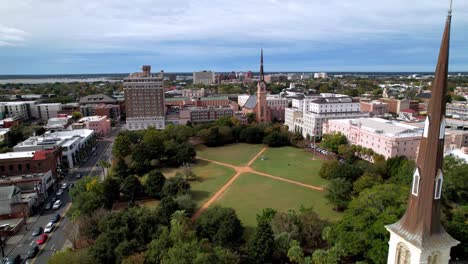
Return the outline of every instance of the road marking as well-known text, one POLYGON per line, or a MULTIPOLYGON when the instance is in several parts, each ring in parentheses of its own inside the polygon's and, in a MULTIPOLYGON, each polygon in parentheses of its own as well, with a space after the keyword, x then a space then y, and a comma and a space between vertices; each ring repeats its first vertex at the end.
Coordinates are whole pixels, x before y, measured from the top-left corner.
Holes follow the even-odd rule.
MULTIPOLYGON (((40 247, 39 251, 34 259, 33 258, 30 264, 34 264, 37 258, 44 249, 47 243, 47 241, 40 247)), ((58 223, 59 224, 60 224, 67 212, 70 208, 72 204, 71 201, 70 203, 64 211, 61 218, 60 219, 58 223)), ((47 240, 48 240, 51 238, 49 237, 47 240)))
POLYGON ((34 244, 34 240, 30 242, 32 243, 28 244, 31 246, 34 244))

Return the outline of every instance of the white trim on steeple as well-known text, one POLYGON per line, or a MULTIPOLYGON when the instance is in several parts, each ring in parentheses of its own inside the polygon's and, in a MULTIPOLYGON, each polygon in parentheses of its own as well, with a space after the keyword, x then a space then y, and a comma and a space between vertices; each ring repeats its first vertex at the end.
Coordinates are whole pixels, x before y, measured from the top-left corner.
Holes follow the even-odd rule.
POLYGON ((440 124, 439 139, 443 139, 445 138, 445 134, 446 120, 445 116, 442 116, 441 122, 440 124))
POLYGON ((438 174, 435 180, 434 197, 434 199, 440 199, 442 192, 443 178, 443 174, 442 170, 439 170, 438 174))
POLYGON ((416 169, 413 175, 412 189, 411 194, 415 196, 418 196, 419 192, 420 185, 420 181, 421 177, 420 178, 419 168, 416 168, 416 169))
POLYGON ((428 136, 430 122, 430 118, 431 117, 427 116, 425 121, 424 128, 423 137, 427 138, 428 136))

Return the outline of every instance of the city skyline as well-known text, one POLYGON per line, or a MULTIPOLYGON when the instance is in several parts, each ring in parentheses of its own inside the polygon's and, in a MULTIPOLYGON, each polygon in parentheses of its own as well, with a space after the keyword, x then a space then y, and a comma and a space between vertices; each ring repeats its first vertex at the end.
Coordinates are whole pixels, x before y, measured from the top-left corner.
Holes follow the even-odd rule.
MULTIPOLYGON (((265 71, 388 71, 392 72, 417 71, 433 72, 442 31, 441 18, 447 9, 447 1, 434 1, 430 3, 420 0, 407 3, 403 0, 378 2, 363 0, 343 4, 338 1, 279 1, 273 0, 237 1, 234 6, 225 1, 202 1, 195 5, 189 1, 155 1, 140 0, 130 4, 118 1, 109 2, 77 1, 70 0, 57 3, 51 1, 10 3, 1 10, 0 31, 0 74, 55 74, 131 72, 142 64, 153 65, 154 70, 162 69, 169 72, 188 72, 200 70, 228 71, 235 70, 245 71, 258 69, 258 54, 261 47, 265 49, 265 71)), ((455 18, 453 22, 450 72, 468 71, 468 55, 462 51, 468 44, 468 33, 464 30, 468 25, 468 3, 455 0, 455 18)))

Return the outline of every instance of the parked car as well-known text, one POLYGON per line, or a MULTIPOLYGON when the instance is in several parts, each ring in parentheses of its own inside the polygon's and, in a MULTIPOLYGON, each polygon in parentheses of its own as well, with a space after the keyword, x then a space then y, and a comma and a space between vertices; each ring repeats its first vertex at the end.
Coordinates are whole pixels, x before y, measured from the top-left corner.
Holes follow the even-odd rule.
POLYGON ((33 236, 37 236, 41 234, 42 234, 43 230, 43 229, 42 227, 38 227, 34 229, 32 234, 33 236))
POLYGON ((61 218, 60 214, 56 214, 51 220, 52 223, 57 223, 60 219, 61 218))
POLYGON ((44 207, 45 210, 50 210, 52 206, 52 203, 46 203, 44 207))
POLYGON ((62 183, 61 188, 63 190, 64 190, 68 189, 68 185, 69 187, 68 183, 62 183))
POLYGON ((64 190, 63 189, 59 189, 57 193, 56 194, 57 196, 61 196, 63 194, 64 190))
POLYGON ((47 240, 48 239, 48 235, 46 234, 42 234, 36 241, 37 245, 41 245, 44 244, 47 240))
POLYGON ((17 256, 11 256, 4 259, 3 263, 6 264, 21 264, 21 262, 22 260, 20 255, 15 255, 17 256))
POLYGON ((76 176, 76 179, 81 179, 82 178, 82 174, 78 173, 76 176))
POLYGON ((60 200, 56 200, 58 201, 55 201, 52 207, 52 209, 53 209, 55 210, 60 208, 62 204, 62 201, 60 200))
POLYGON ((52 202, 55 202, 56 201, 56 197, 54 195, 51 199, 52 202))
POLYGON ((29 249, 29 250, 27 254, 27 258, 31 259, 32 258, 36 257, 36 255, 37 255, 39 251, 39 247, 37 245, 33 247, 29 249))
POLYGON ((50 233, 52 232, 54 227, 54 223, 53 222, 49 222, 45 227, 44 229, 44 233, 50 233))

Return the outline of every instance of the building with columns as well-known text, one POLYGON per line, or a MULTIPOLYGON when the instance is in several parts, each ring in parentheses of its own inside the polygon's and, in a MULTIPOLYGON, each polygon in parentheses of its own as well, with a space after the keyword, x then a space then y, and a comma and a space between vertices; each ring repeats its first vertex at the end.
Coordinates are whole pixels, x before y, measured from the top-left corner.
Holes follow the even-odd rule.
POLYGON ((390 234, 388 257, 388 264, 415 264, 426 263, 430 264, 449 263, 450 257, 450 249, 460 243, 446 232, 441 223, 440 216, 440 202, 444 180, 443 161, 446 119, 445 121, 449 51, 449 47, 451 16, 451 8, 450 8, 446 22, 432 89, 432 94, 429 105, 422 138, 420 143, 416 169, 413 175, 413 179, 407 208, 405 213, 399 221, 386 227, 390 234))

